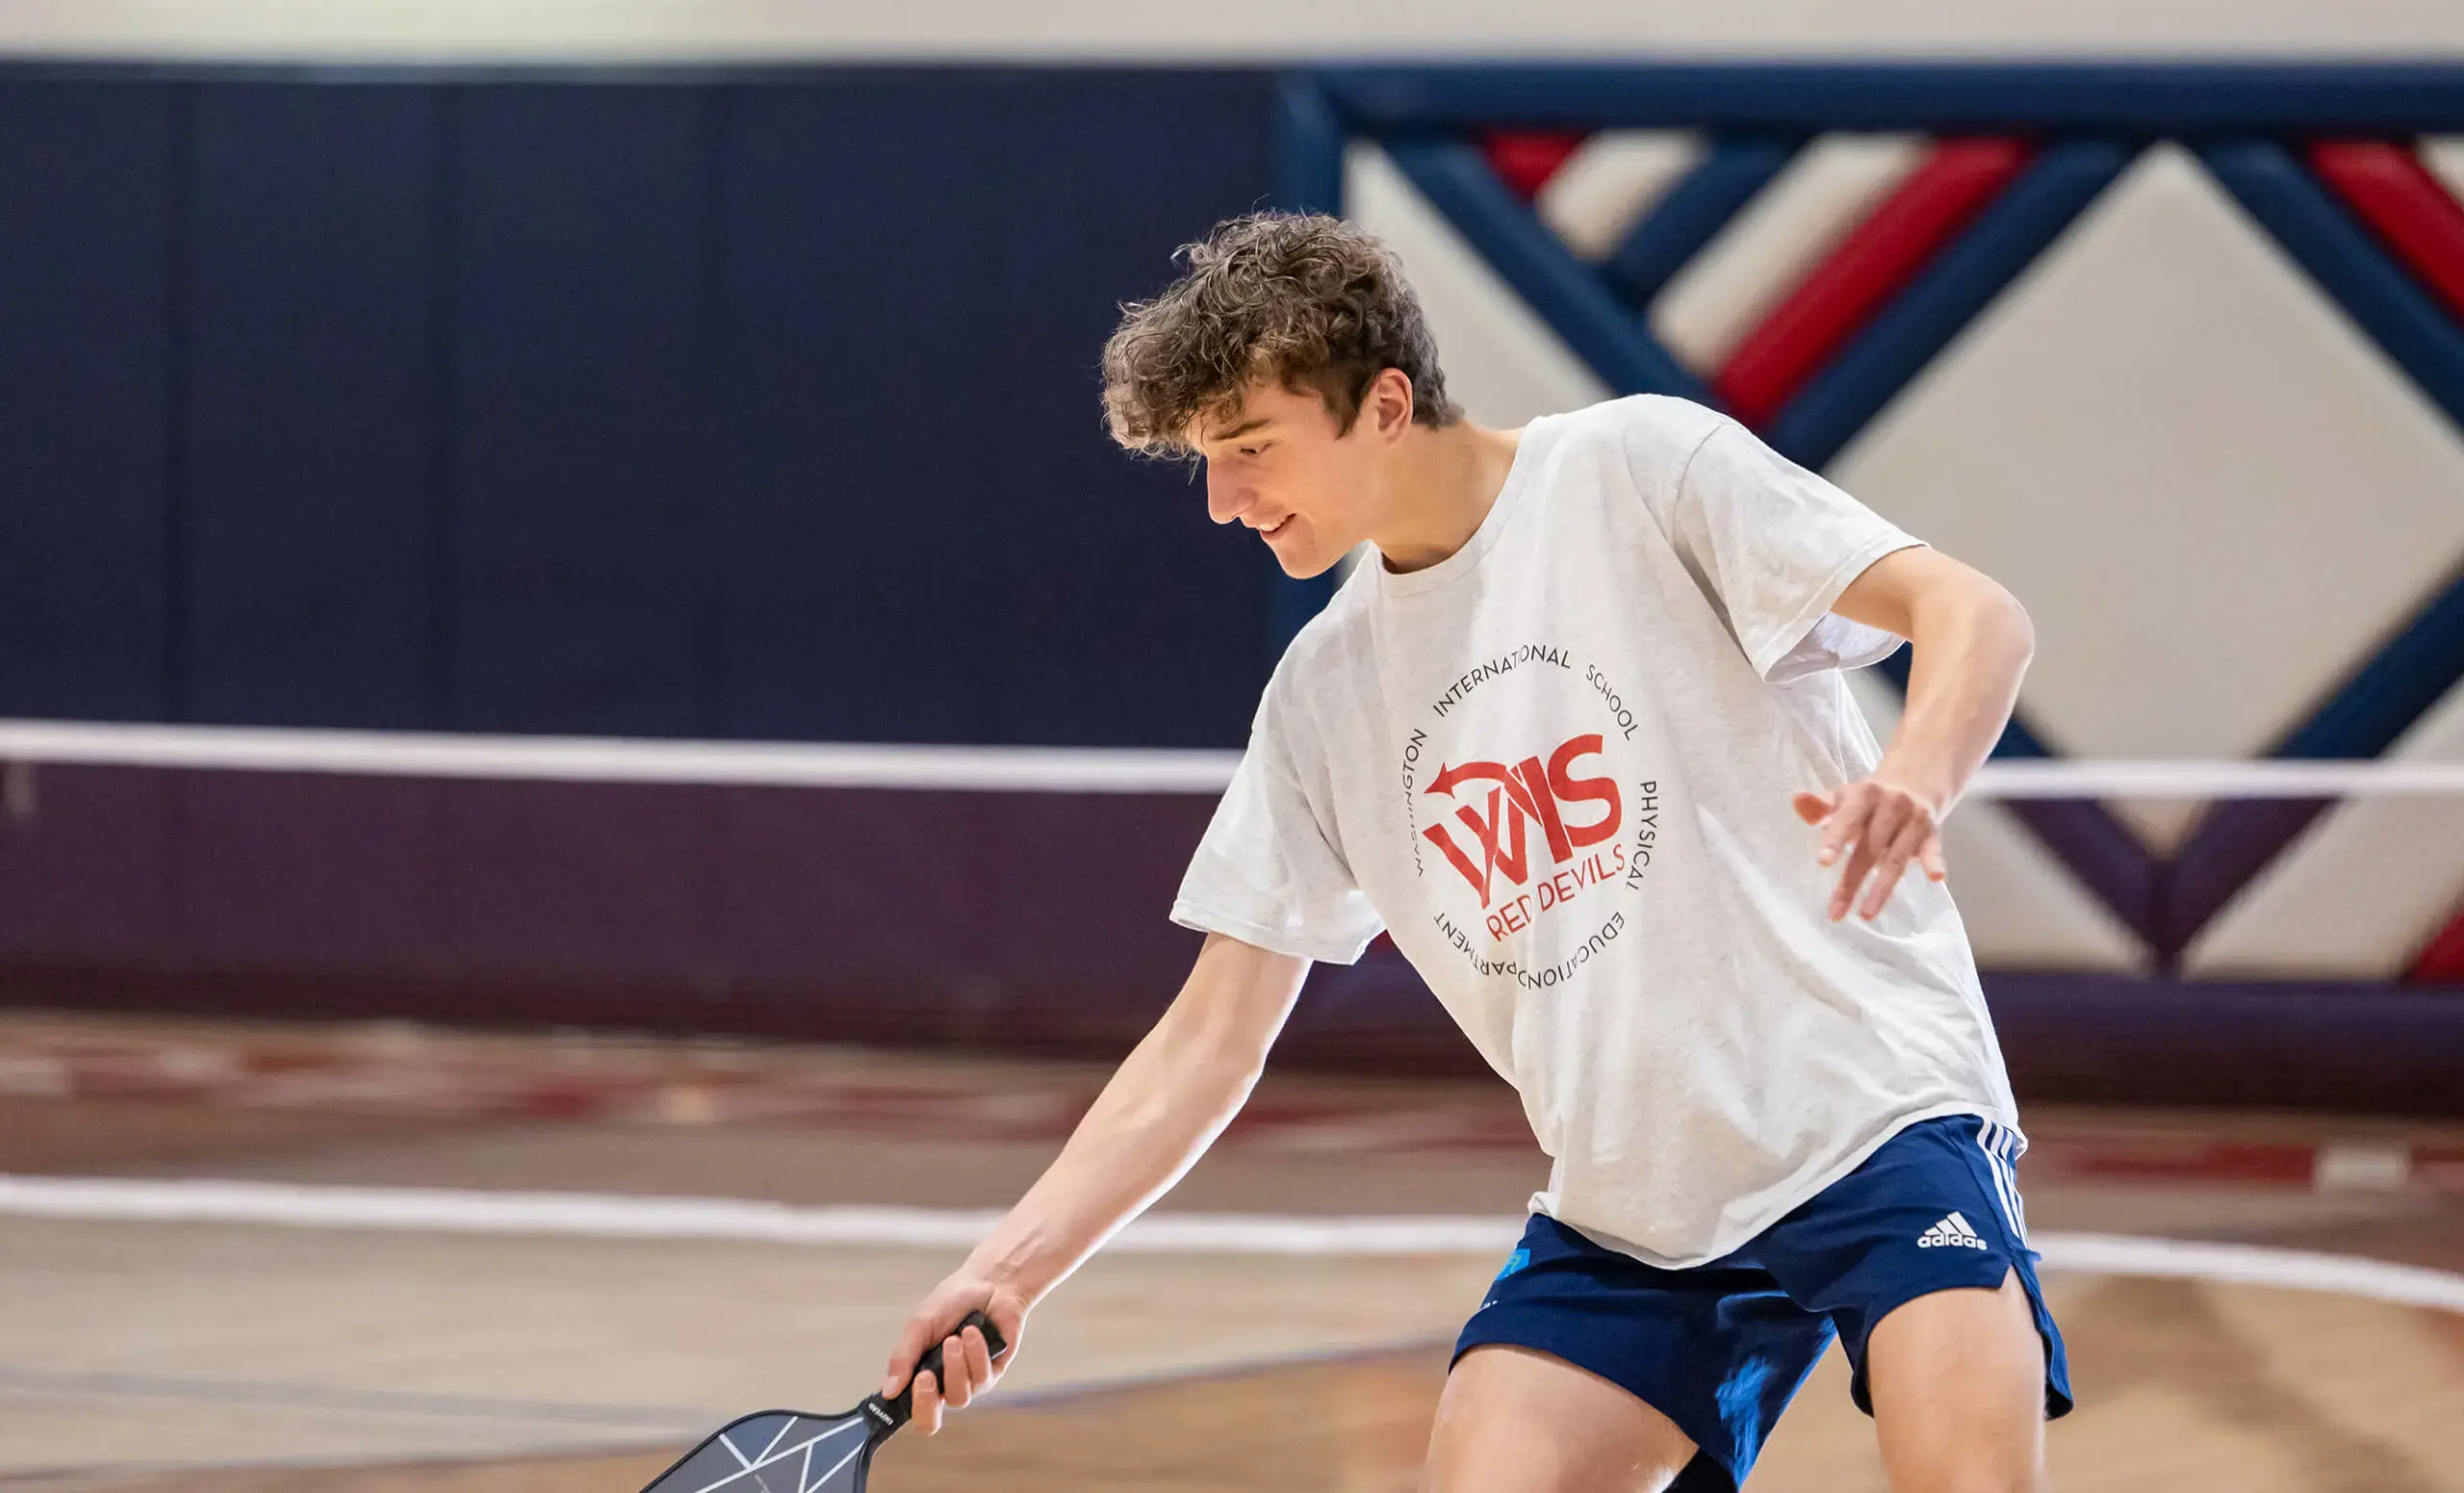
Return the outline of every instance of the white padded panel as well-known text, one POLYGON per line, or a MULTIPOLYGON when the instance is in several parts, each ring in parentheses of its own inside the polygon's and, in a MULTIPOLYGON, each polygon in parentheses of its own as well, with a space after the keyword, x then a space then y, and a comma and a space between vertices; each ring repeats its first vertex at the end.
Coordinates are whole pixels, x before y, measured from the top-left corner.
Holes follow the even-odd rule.
POLYGON ((1609 398, 1609 391, 1424 199, 1378 146, 1358 141, 1347 148, 1345 196, 1348 218, 1384 239, 1403 262, 1435 333, 1450 392, 1475 422, 1496 427, 1517 427, 1536 416, 1581 407, 1609 398))
POLYGON ((2440 179, 2450 192, 2464 200, 2464 138, 2443 137, 2425 140, 2420 150, 2422 158, 2432 173, 2440 179))
POLYGON ((2198 799, 2117 799, 2107 803, 2116 817, 2132 830, 2142 843, 2157 854, 2169 855, 2178 850, 2189 838, 2208 804, 2198 799))
POLYGON ((1916 137, 1835 134, 1823 137, 1803 151, 1673 278, 1651 308, 1654 331, 1681 360, 1707 373, 1715 371, 1741 340, 1789 293, 1836 243, 1896 187, 1923 157, 1926 142, 1916 137))
POLYGON ((2178 149, 2167 146, 2143 161, 1835 463, 1833 475, 1880 511, 2008 583, 2036 617, 2040 648, 2024 692, 2030 715, 2064 751, 2090 757, 2249 756, 2305 715, 2450 574, 2464 552, 2464 448, 2442 418, 2178 149))
POLYGON ((1543 186, 1534 202, 1539 215, 1579 257, 1595 261, 1606 258, 1648 209, 1703 158, 1702 138, 1690 132, 1605 131, 1589 138, 1543 186))
MULTIPOLYGON (((2066 870, 2003 806, 1979 799, 1960 805, 1943 825, 1943 837, 1950 886, 1981 965, 1991 967, 2142 972, 2148 963, 2143 944, 2066 870)), ((1900 714, 1899 693, 1875 670, 1851 675, 1851 687, 1881 739, 1886 743, 1900 714)))
MULTIPOLYGON (((2185 968, 2200 976, 2305 976, 2362 979, 2389 979, 2404 973, 2420 949, 2464 905, 2464 794, 2348 800, 2321 818, 2224 909, 2185 953, 2185 968)), ((2464 688, 2451 692, 2389 751, 2389 757, 2419 760, 2464 760, 2464 688)))

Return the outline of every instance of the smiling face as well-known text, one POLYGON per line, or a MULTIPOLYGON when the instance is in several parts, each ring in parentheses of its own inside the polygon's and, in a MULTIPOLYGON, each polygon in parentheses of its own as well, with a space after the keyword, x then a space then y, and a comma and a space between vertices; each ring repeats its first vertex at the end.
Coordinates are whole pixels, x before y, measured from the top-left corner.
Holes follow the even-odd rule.
POLYGON ((1219 524, 1239 523, 1259 532, 1287 575, 1302 579, 1322 574, 1372 536, 1386 494, 1384 454, 1411 422, 1409 381, 1391 369, 1374 380, 1348 429, 1315 390, 1293 391, 1268 381, 1255 382, 1234 407, 1198 419, 1189 440, 1204 462, 1209 514, 1219 524))
POLYGON ((1397 451, 1413 428, 1440 431, 1459 424, 1461 412, 1448 397, 1433 335, 1396 255, 1376 239, 1336 217, 1268 212, 1227 220, 1178 253, 1186 272, 1151 300, 1127 304, 1103 355, 1105 418, 1116 442, 1142 454, 1204 460, 1211 516, 1259 530, 1288 575, 1304 578, 1323 573, 1359 544, 1409 515, 1392 500, 1403 478, 1397 451))

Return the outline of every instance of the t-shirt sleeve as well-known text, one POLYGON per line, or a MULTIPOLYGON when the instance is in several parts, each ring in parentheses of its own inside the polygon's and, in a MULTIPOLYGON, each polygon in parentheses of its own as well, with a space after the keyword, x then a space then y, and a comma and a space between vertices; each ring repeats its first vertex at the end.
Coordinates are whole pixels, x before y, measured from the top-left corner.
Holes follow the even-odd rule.
POLYGON ((1753 668, 1767 681, 1780 682, 1826 669, 1865 667, 1889 656, 1903 641, 1892 634, 1833 614, 1830 609, 1849 584, 1883 556, 1920 543, 1823 477, 1789 462, 1734 421, 1723 421, 1694 450, 1674 482, 1654 482, 1637 471, 1644 493, 1662 502, 1661 527, 1690 571, 1711 592, 1753 668))
POLYGON ((1270 695, 1253 722, 1250 741, 1182 882, 1171 914, 1173 922, 1198 931, 1221 933, 1267 949, 1328 963, 1352 964, 1383 928, 1296 773, 1288 744, 1277 730, 1270 695))

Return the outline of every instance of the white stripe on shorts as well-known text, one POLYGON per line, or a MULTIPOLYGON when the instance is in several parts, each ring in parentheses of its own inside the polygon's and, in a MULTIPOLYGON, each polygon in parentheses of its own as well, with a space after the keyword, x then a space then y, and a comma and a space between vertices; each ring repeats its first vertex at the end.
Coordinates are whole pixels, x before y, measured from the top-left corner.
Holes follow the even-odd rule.
POLYGON ((2017 1133, 1991 1120, 1981 1120, 1979 1143, 1986 1156, 2004 1222, 2019 1244, 2025 1247, 2027 1235, 2013 1164, 2022 1144, 2017 1133))

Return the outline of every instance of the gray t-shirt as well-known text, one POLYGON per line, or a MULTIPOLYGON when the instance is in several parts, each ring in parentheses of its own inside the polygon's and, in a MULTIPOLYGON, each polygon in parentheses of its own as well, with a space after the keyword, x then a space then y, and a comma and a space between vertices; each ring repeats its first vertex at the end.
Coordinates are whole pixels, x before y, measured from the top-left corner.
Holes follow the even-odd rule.
POLYGON ((1174 920, 1287 953, 1348 964, 1383 926, 1492 1067, 1513 1083, 1554 1172, 1531 1206, 1649 1263, 1684 1268, 1731 1251, 1859 1164, 1901 1126, 1927 1117, 1972 1113, 2015 1127, 2015 1109, 1960 918, 1944 887, 1912 874, 1874 921, 1827 919, 1833 883, 1789 798, 1865 777, 1881 755, 1839 670, 1877 662, 1898 640, 1831 614, 1839 592, 1880 557, 1917 542, 1719 414, 1681 400, 1642 396, 1532 423, 1497 502, 1470 542, 1440 564, 1405 576, 1364 562, 1293 644, 1265 691, 1245 756, 1185 878, 1174 920))

